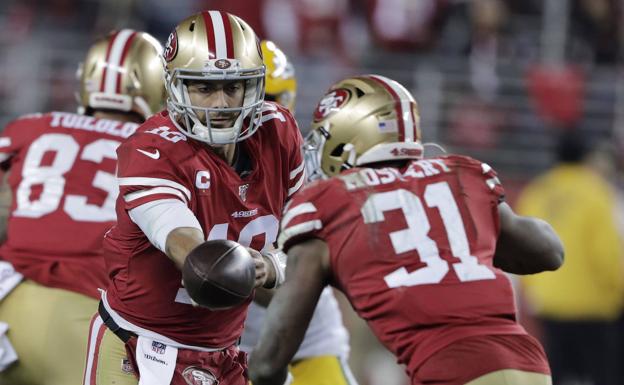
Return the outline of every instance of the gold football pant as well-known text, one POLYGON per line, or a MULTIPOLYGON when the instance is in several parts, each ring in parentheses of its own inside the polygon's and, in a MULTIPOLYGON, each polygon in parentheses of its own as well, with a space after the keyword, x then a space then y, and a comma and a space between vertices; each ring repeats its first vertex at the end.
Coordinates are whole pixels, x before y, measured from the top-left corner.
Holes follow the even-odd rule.
POLYGON ((545 374, 516 370, 507 369, 505 370, 499 370, 479 377, 467 383, 466 385, 551 385, 552 383, 551 376, 545 374))
POLYGON ((6 370, 0 373, 0 385, 62 385, 81 384, 86 355, 89 324, 92 316, 97 310, 98 301, 83 295, 65 290, 46 287, 27 280, 20 284, 5 298, 0 303, 0 320, 9 324, 8 336, 18 355, 18 361, 6 370))
POLYGON ((90 336, 84 377, 84 381, 77 384, 90 385, 137 385, 139 381, 135 376, 133 369, 128 358, 124 342, 109 329, 104 325, 99 315, 95 315, 89 332, 90 336))
POLYGON ((301 359, 291 364, 289 368, 294 380, 292 385, 358 385, 345 360, 339 357, 327 355, 328 356, 320 356, 301 359))

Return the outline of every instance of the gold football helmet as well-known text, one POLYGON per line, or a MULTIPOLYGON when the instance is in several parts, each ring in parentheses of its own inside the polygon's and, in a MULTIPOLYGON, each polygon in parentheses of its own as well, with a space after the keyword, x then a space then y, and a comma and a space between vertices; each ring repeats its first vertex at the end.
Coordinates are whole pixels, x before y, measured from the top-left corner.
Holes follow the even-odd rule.
POLYGON ((266 70, 265 83, 266 81, 265 92, 265 100, 274 101, 286 107, 292 113, 294 113, 296 99, 297 81, 295 75, 294 67, 280 48, 276 46, 274 42, 267 40, 262 40, 261 45, 266 70))
POLYGON ((416 102, 411 94, 396 81, 377 75, 365 75, 342 80, 332 86, 316 107, 311 130, 306 139, 304 146, 307 170, 311 180, 331 177, 349 168, 377 162, 404 159, 421 159, 423 155, 423 147, 420 141, 419 116, 416 102))
POLYGON ((169 36, 164 53, 166 64, 166 85, 168 96, 167 106, 173 121, 179 130, 191 138, 211 144, 225 144, 241 141, 251 136, 259 127, 261 108, 264 97, 264 76, 265 72, 259 40, 250 26, 237 16, 222 11, 203 11, 187 18, 181 22, 169 36), (186 84, 187 80, 245 80, 245 94, 242 106, 231 108, 207 108, 191 104, 186 84), (213 128, 210 119, 210 113, 236 113, 237 117, 233 126, 226 128, 213 128))
POLYGON ((78 74, 80 82, 79 99, 79 112, 91 114, 94 109, 103 109, 128 112, 135 112, 145 119, 154 113, 163 108, 165 99, 164 74, 161 56, 162 46, 157 40, 147 33, 126 29, 114 31, 91 46, 84 61, 79 67, 78 74))

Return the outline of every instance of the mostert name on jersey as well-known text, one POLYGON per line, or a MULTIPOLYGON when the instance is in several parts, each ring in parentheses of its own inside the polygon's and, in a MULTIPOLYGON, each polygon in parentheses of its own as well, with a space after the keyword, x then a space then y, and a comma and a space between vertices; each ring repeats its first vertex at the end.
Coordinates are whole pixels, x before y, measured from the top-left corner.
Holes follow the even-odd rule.
POLYGON ((392 183, 398 180, 403 181, 410 178, 424 178, 444 173, 450 172, 451 170, 442 159, 426 159, 412 162, 402 174, 397 168, 378 168, 380 169, 365 168, 351 174, 343 175, 339 176, 344 182, 348 190, 352 190, 368 186, 374 186, 392 183))
POLYGON ((51 112, 52 118, 50 125, 52 127, 60 127, 69 128, 108 134, 114 136, 125 138, 127 138, 135 132, 138 127, 138 124, 130 122, 124 122, 106 119, 97 119, 91 116, 81 115, 62 112, 51 112))

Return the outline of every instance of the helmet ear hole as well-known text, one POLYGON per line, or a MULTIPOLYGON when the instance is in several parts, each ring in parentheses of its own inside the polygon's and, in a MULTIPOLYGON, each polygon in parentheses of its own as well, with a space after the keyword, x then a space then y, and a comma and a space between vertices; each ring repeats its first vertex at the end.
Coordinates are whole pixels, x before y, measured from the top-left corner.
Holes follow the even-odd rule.
POLYGON ((129 89, 136 90, 140 88, 139 74, 138 73, 136 69, 132 71, 130 75, 131 82, 128 86, 129 89))
POLYGON ((189 27, 189 31, 192 32, 194 31, 195 25, 195 21, 191 22, 191 23, 189 27))
POLYGON ((344 149, 345 143, 341 143, 335 147, 330 154, 332 156, 337 157, 341 156, 344 151, 344 149))
POLYGON ((357 97, 359 98, 363 96, 364 94, 365 96, 365 92, 361 89, 357 87, 355 87, 357 97))

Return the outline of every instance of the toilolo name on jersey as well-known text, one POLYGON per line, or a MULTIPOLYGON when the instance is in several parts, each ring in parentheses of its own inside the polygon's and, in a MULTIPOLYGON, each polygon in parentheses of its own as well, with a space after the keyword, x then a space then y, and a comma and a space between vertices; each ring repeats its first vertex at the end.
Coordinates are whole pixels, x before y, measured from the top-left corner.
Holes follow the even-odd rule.
POLYGON ((135 132, 138 126, 136 123, 128 122, 124 122, 106 119, 97 119, 91 116, 72 114, 73 113, 57 112, 51 112, 52 119, 49 126, 54 127, 62 127, 103 133, 124 138, 127 138, 135 132))

